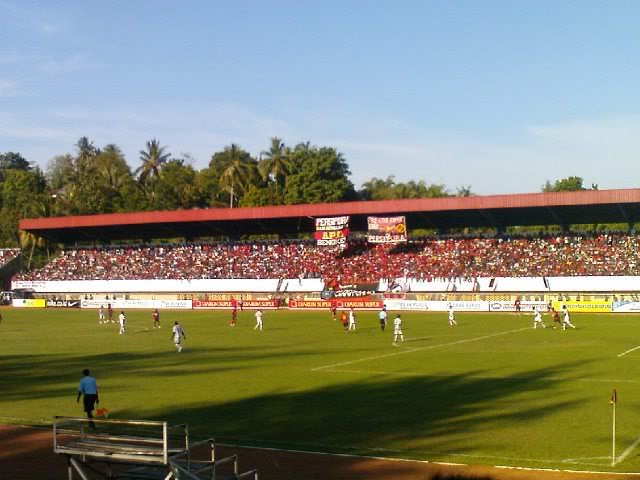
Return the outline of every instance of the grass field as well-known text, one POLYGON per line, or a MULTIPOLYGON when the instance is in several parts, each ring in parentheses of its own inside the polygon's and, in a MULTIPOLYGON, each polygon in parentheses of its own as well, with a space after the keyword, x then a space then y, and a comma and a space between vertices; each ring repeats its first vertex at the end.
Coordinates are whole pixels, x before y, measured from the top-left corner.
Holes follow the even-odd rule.
POLYGON ((628 472, 640 471, 640 448, 635 445, 640 435, 640 379, 637 375, 640 349, 618 356, 640 344, 639 315, 572 315, 575 331, 532 329, 531 315, 457 313, 458 327, 448 327, 445 313, 403 313, 405 342, 396 348, 392 344, 392 329, 380 332, 376 312, 360 312, 357 331, 347 334, 328 312, 264 312, 265 331, 254 331, 253 311, 240 312, 237 328, 229 327, 229 311, 162 311, 162 330, 152 330, 151 311, 128 311, 128 332, 120 337, 116 325, 98 325, 96 310, 4 310, 0 331, 0 423, 48 423, 54 415, 82 416, 74 395, 84 367, 93 370, 100 386, 101 405, 111 410, 111 417, 162 420, 190 425, 195 438, 214 436, 219 440, 246 445, 464 463, 628 472), (611 467, 611 407, 608 403, 613 386, 618 390, 616 467, 611 467), (185 352, 177 354, 169 331, 174 319, 181 321, 186 332, 185 352))

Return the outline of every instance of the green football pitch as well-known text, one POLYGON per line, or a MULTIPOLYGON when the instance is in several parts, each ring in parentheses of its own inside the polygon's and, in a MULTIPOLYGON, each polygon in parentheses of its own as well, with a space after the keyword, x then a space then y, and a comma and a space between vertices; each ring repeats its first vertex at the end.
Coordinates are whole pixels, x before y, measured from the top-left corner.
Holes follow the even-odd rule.
POLYGON ((119 336, 116 324, 98 325, 96 311, 4 309, 0 333, 0 422, 30 424, 49 423, 54 415, 82 416, 81 408, 75 399, 82 368, 90 368, 99 381, 101 406, 111 410, 110 418, 162 420, 189 424, 195 439, 213 436, 226 443, 290 449, 461 463, 625 472, 640 471, 640 379, 636 376, 640 352, 639 315, 584 314, 571 316, 577 330, 551 330, 549 317, 545 315, 546 329, 532 329, 532 315, 457 313, 458 327, 449 327, 446 313, 403 313, 405 342, 392 346, 392 328, 380 331, 376 312, 359 312, 357 331, 348 333, 326 312, 265 311, 263 332, 254 330, 253 311, 240 312, 237 327, 229 327, 229 311, 162 311, 162 329, 152 329, 151 311, 128 311, 127 334, 119 336), (612 467, 612 407, 609 403, 613 387, 618 391, 616 465, 612 467), (179 319, 187 335, 184 352, 177 353, 172 343, 170 326, 179 319))

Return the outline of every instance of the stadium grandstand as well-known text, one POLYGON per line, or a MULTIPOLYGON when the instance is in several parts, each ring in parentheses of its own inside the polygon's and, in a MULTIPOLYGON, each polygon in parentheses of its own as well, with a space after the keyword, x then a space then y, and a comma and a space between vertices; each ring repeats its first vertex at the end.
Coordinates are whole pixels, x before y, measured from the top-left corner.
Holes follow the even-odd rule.
MULTIPOLYGON (((15 274, 20 271, 21 267, 20 262, 22 256, 20 249, 0 249, 0 285, 3 290, 8 289, 10 286, 11 277, 15 274)), ((5 304, 9 297, 8 292, 3 291, 0 295, 0 304, 5 304)))
POLYGON ((49 294, 152 294, 199 295, 220 292, 229 296, 247 294, 246 298, 285 297, 294 292, 306 297, 337 290, 347 284, 368 284, 370 294, 397 293, 448 293, 447 300, 474 300, 486 292, 549 294, 565 292, 597 292, 606 296, 636 290, 634 280, 640 268, 640 239, 632 228, 640 218, 640 189, 630 189, 456 198, 378 201, 251 208, 151 212, 21 220, 20 229, 53 242, 65 243, 64 251, 43 268, 15 275, 13 287, 49 294), (404 216, 408 230, 427 229, 438 233, 393 244, 375 244, 366 241, 367 218, 371 216, 404 216), (307 238, 313 235, 316 217, 348 216, 352 233, 346 246, 322 246, 307 238), (539 225, 538 233, 507 234, 508 226, 539 225), (624 231, 611 231, 594 228, 601 223, 628 225, 624 231), (592 225, 589 232, 571 233, 570 225, 592 225), (241 240, 241 236, 277 236, 279 240, 241 240), (463 234, 464 229, 484 229, 482 234, 463 234), (178 239, 181 243, 151 243, 164 239, 178 239), (224 241, 201 241, 224 237, 224 241))

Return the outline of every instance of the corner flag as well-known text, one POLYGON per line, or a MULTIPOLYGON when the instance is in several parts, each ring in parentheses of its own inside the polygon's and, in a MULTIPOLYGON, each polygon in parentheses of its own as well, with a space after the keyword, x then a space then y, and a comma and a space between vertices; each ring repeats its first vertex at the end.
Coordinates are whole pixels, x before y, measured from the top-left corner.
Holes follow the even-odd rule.
POLYGON ((611 398, 609 403, 613 405, 617 403, 617 393, 615 387, 612 391, 612 393, 611 398))

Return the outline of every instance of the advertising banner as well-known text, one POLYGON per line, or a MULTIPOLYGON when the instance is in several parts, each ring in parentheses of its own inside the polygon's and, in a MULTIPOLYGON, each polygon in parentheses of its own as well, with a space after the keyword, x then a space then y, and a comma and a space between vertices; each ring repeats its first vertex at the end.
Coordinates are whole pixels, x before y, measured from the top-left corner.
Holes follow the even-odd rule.
POLYGON ((369 243, 390 243, 407 242, 407 233, 406 220, 404 216, 397 216, 395 217, 368 217, 368 227, 367 238, 369 243))
POLYGON ((102 307, 106 308, 109 303, 113 309, 150 309, 154 308, 163 309, 192 309, 192 300, 158 300, 136 299, 122 299, 108 300, 93 299, 89 300, 81 300, 80 304, 80 308, 98 309, 102 307))
MULTIPOLYGON (((539 311, 544 312, 548 311, 548 304, 543 301, 521 301, 520 305, 520 309, 522 313, 532 312, 535 306, 539 311)), ((513 301, 489 301, 489 307, 490 311, 495 312, 493 311, 512 312, 516 312, 515 306, 513 301)))
POLYGON ((46 300, 46 308, 80 308, 80 300, 46 300))
POLYGON ((353 299, 351 300, 335 299, 330 301, 322 300, 289 300, 288 308, 293 309, 326 310, 330 309, 332 305, 335 305, 337 309, 348 309, 352 308, 360 310, 376 310, 381 309, 383 305, 383 301, 373 300, 353 299))
POLYGON ((340 217, 325 217, 316 219, 316 230, 314 236, 317 246, 323 246, 346 245, 347 238, 349 233, 349 216, 342 216, 340 217))
POLYGON ((640 302, 616 301, 618 302, 613 302, 612 307, 612 311, 615 313, 629 313, 631 312, 636 313, 640 312, 640 302))
POLYGON ((45 308, 46 304, 45 299, 12 299, 12 307, 25 308, 45 308))
POLYGON ((566 305, 569 312, 589 312, 593 313, 598 312, 612 312, 612 301, 596 300, 592 301, 554 301, 553 306, 556 310, 560 311, 563 305, 566 305))
MULTIPOLYGON (((193 309, 208 309, 231 310, 234 304, 238 305, 236 301, 226 300, 193 300, 193 309)), ((277 300, 243 300, 242 309, 245 310, 255 310, 259 309, 266 310, 275 310, 279 308, 277 300)))
POLYGON ((388 310, 413 311, 426 311, 443 312, 448 311, 450 304, 456 311, 479 312, 485 312, 489 311, 489 302, 485 301, 435 301, 390 299, 386 299, 384 303, 388 310))
POLYGON ((350 284, 340 285, 336 290, 324 290, 322 293, 322 299, 341 298, 368 297, 376 293, 378 286, 377 282, 374 284, 350 284))

